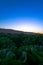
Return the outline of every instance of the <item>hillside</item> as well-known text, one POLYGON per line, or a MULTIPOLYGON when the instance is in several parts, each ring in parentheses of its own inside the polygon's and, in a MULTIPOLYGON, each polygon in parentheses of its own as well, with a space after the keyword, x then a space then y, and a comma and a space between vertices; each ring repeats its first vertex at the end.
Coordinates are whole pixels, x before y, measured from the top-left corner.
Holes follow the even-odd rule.
POLYGON ((34 34, 32 35, 36 34, 40 34, 38 33, 30 32, 26 32, 17 30, 9 29, 0 28, 0 33, 6 33, 17 34, 23 33, 24 34, 34 34))
POLYGON ((32 33, 30 32, 29 34, 29 31, 27 36, 27 32, 18 31, 9 29, 0 29, 0 65, 43 65, 43 35, 41 34, 32 33), (9 33, 10 33, 10 34, 9 35, 9 33))

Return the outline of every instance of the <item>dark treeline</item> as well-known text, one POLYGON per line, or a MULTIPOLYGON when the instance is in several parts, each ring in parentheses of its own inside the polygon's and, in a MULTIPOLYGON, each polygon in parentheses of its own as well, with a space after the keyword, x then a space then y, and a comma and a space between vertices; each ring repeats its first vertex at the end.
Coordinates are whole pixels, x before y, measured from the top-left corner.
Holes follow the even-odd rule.
POLYGON ((43 65, 43 34, 27 34, 29 35, 25 34, 21 33, 22 34, 16 34, 4 33, 0 33, 0 65, 43 65))

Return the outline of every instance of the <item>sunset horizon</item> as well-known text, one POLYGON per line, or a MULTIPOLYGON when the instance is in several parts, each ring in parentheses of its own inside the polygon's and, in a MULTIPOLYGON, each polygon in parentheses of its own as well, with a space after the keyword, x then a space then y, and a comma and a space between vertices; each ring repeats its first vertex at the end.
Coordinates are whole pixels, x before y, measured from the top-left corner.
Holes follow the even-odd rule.
POLYGON ((26 32, 30 32, 41 33, 43 34, 43 0, 34 0, 36 1, 32 0, 20 0, 22 1, 18 0, 10 0, 12 1, 8 0, 10 1, 6 0, 7 1, 3 0, 5 1, 1 0, 0 1, 0 28, 4 28, 9 29, 18 30, 26 32))
POLYGON ((0 28, 2 31, 2 29, 5 30, 9 30, 10 31, 11 30, 16 31, 20 31, 22 33, 23 32, 32 33, 43 34, 43 31, 36 32, 30 31, 26 31, 17 29, 5 28, 0 28))

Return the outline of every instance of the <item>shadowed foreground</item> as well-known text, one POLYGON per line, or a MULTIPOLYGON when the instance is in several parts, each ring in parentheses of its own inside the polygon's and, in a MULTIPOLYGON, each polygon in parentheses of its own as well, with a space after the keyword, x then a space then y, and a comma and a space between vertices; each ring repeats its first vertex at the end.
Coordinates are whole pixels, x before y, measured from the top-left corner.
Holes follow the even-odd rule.
POLYGON ((43 65, 43 35, 41 34, 29 34, 27 35, 22 33, 18 34, 4 33, 0 33, 0 65, 43 65))

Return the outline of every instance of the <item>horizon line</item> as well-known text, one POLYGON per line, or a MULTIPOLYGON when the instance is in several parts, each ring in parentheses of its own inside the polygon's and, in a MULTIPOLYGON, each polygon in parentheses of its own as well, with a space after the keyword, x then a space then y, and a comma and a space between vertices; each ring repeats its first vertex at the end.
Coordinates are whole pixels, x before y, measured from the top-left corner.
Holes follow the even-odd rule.
POLYGON ((43 32, 36 32, 26 31, 20 30, 9 28, 0 28, 1 29, 13 30, 18 31, 25 32, 29 33, 27 32, 31 33, 34 33, 43 34, 43 32))

